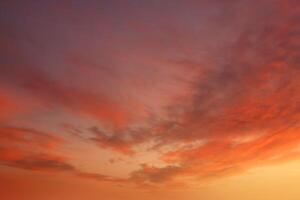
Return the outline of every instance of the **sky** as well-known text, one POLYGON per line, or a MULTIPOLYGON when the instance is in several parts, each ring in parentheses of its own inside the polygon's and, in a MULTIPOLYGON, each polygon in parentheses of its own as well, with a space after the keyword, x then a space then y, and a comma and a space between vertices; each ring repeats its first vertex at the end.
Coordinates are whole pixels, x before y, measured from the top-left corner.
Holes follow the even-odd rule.
POLYGON ((101 199, 112 200, 241 200, 297 200, 300 194, 300 3, 296 0, 99 0, 1 0, 0 5, 0 191, 2 200, 97 200, 101 199))

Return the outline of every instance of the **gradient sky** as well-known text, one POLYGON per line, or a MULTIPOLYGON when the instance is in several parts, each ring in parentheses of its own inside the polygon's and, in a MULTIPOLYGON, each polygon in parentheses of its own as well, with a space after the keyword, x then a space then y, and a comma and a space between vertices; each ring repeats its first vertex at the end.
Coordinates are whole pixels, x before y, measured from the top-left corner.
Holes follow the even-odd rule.
POLYGON ((300 194, 300 3, 296 0, 73 0, 1 0, 0 6, 0 198, 4 200, 141 200, 291 200, 298 200, 300 194))

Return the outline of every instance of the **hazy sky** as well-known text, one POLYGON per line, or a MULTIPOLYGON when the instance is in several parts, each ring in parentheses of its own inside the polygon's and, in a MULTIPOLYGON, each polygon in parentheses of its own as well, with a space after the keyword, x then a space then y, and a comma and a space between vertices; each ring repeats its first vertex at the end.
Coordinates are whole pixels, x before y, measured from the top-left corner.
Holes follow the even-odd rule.
POLYGON ((0 192, 2 200, 100 200, 241 200, 298 200, 300 194, 300 3, 296 0, 73 0, 1 0, 0 5, 0 192))

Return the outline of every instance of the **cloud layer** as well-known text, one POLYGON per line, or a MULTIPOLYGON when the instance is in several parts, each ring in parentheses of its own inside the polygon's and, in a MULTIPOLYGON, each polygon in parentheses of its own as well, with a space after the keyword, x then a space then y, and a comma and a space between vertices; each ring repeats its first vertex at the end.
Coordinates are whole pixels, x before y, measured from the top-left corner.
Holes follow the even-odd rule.
POLYGON ((201 182, 226 176, 240 174, 254 167, 278 163, 299 158, 300 80, 299 2, 282 0, 274 1, 237 1, 192 1, 140 2, 135 5, 131 2, 68 2, 55 4, 50 2, 39 3, 32 1, 27 4, 5 1, 1 2, 0 39, 1 44, 0 83, 0 164, 21 169, 46 172, 65 172, 79 177, 115 183, 134 183, 141 186, 158 186, 181 182, 188 185, 190 179, 201 182), (100 154, 94 151, 93 158, 97 159, 102 154, 120 162, 110 162, 120 168, 125 164, 135 162, 125 178, 103 173, 81 163, 88 162, 82 154, 81 149, 91 149, 96 147, 100 154), (111 15, 112 9, 117 14, 111 15), (67 148, 74 149, 68 153, 67 148))

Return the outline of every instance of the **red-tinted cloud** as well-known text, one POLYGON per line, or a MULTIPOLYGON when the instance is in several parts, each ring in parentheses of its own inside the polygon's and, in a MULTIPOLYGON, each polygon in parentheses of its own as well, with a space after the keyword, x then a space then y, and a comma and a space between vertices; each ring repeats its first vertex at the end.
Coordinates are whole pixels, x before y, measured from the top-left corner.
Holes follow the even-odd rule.
POLYGON ((22 128, 6 127, 2 127, 0 130, 1 135, 0 138, 0 159, 2 164, 28 169, 48 169, 55 168, 59 169, 60 167, 64 168, 63 162, 64 158, 56 155, 52 153, 53 149, 57 147, 62 141, 62 139, 51 134, 38 131, 32 129, 22 128), (61 160, 62 164, 59 164, 61 160))
POLYGON ((15 113, 16 113, 18 109, 18 105, 13 98, 10 97, 6 92, 0 91, 0 120, 11 116, 15 113))
POLYGON ((171 121, 162 124, 158 137, 162 146, 178 142, 205 141, 203 146, 185 150, 180 149, 169 152, 161 158, 165 161, 180 168, 179 172, 174 174, 165 168, 154 168, 150 170, 141 169, 135 173, 146 182, 158 183, 154 177, 169 177, 165 180, 170 180, 178 175, 192 177, 202 180, 208 178, 213 178, 242 172, 252 167, 273 163, 280 162, 299 157, 298 147, 300 143, 299 132, 300 107, 299 72, 299 42, 297 34, 299 28, 294 14, 288 14, 281 10, 277 13, 283 18, 274 17, 270 18, 279 22, 261 25, 253 24, 249 28, 231 48, 226 61, 208 72, 195 86, 194 104, 190 107, 184 107, 185 111, 178 116, 179 120, 171 121))
POLYGON ((60 155, 55 152, 56 149, 57 151, 58 145, 63 145, 65 141, 61 138, 53 135, 54 134, 38 131, 33 129, 12 127, 2 127, 0 130, 0 164, 3 165, 16 168, 34 171, 49 172, 53 173, 56 172, 63 172, 68 173, 80 178, 89 179, 100 181, 117 182, 124 182, 124 180, 114 178, 110 176, 103 175, 99 173, 93 173, 83 172, 77 169, 72 165, 64 155, 60 155))

